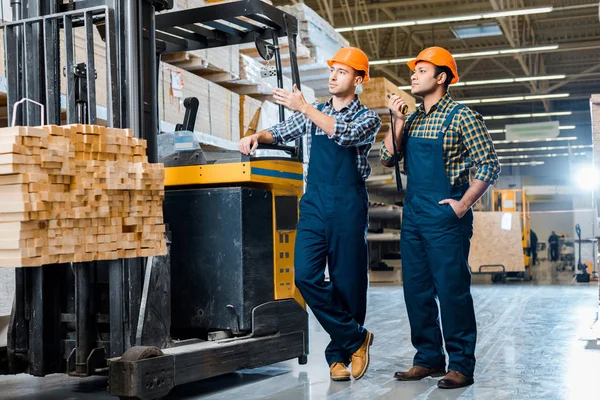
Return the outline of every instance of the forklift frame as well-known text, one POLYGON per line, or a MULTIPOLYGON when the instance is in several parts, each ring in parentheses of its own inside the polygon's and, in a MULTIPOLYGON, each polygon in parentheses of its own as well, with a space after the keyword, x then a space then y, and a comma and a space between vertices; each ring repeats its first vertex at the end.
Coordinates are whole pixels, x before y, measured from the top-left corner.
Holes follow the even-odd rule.
MULTIPOLYGON (((189 340, 177 342, 170 338, 170 300, 163 297, 170 292, 170 268, 168 256, 54 265, 16 270, 16 291, 9 329, 8 363, 10 373, 26 372, 38 376, 66 371, 75 377, 109 373, 109 392, 115 396, 146 399, 164 396, 173 386, 245 368, 256 367, 297 357, 300 363, 306 363, 308 351, 308 313, 295 299, 281 300, 262 304, 252 312, 252 332, 244 337, 211 341, 189 340)), ((13 105, 23 97, 45 104, 45 119, 48 124, 62 124, 61 109, 66 108, 66 123, 97 123, 96 91, 93 29, 97 28, 106 45, 107 89, 106 124, 110 127, 132 129, 134 135, 147 140, 149 162, 157 162, 157 137, 159 130, 157 94, 158 78, 157 72, 161 54, 251 42, 257 39, 273 40, 279 88, 283 83, 278 37, 288 36, 293 83, 300 87, 296 50, 297 18, 258 0, 248 0, 180 11, 157 13, 172 8, 173 0, 76 0, 64 5, 62 1, 23 0, 12 2, 14 21, 0 25, 5 34, 6 70, 11 72, 7 84, 9 120, 13 118, 13 105), (73 27, 85 27, 86 55, 84 66, 74 64, 73 49, 73 27), (61 99, 60 42, 62 30, 66 46, 66 96, 61 99)), ((36 126, 42 121, 39 109, 28 104, 15 112, 16 125, 36 126)), ((293 154, 295 160, 303 162, 302 142, 297 140, 293 154)))

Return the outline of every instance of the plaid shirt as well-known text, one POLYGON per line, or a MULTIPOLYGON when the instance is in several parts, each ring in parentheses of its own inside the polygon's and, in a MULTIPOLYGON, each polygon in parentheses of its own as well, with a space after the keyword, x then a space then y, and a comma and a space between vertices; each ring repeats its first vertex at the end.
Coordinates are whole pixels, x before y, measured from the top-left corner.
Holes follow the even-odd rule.
MULTIPOLYGON (((456 115, 445 134, 443 146, 446 171, 451 183, 458 186, 469 182, 469 169, 474 166, 478 168, 473 178, 495 185, 500 172, 500 165, 490 136, 481 115, 467 107, 463 107, 456 115)), ((438 103, 431 108, 429 114, 425 113, 423 104, 416 110, 417 114, 410 127, 409 136, 436 139, 447 115, 458 103, 451 98, 450 94, 446 93, 438 103)), ((387 163, 393 160, 392 154, 383 143, 380 152, 380 158, 387 163)), ((399 159, 403 158, 403 154, 399 153, 399 159)))
MULTIPOLYGON (((365 181, 371 173, 371 168, 367 158, 376 136, 380 129, 382 122, 379 116, 373 110, 368 110, 361 115, 359 120, 353 120, 355 114, 365 108, 356 95, 350 103, 338 112, 333 108, 331 99, 325 103, 322 112, 335 118, 334 133, 330 138, 342 147, 357 147, 357 168, 365 181)), ((308 158, 310 157, 311 133, 313 122, 297 111, 291 117, 269 129, 274 139, 274 144, 280 144, 287 143, 308 133, 308 158)), ((320 128, 316 127, 315 135, 327 135, 320 128)), ((312 103, 315 107, 319 103, 312 103)))

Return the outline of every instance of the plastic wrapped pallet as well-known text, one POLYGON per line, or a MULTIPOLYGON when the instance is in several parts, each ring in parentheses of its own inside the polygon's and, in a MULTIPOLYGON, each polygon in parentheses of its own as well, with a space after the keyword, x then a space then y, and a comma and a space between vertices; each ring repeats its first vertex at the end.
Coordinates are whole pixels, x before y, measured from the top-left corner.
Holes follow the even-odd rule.
POLYGON ((296 17, 299 22, 299 37, 302 43, 311 50, 313 56, 317 62, 323 62, 335 54, 339 48, 349 46, 349 42, 339 33, 335 31, 335 28, 313 10, 303 3, 297 3, 293 5, 279 7, 284 11, 296 17))
POLYGON ((199 101, 199 109, 196 122, 195 131, 236 142, 240 139, 240 102, 239 95, 210 81, 174 66, 162 63, 159 75, 159 119, 173 125, 183 122, 185 114, 183 102, 186 97, 197 97, 199 101))

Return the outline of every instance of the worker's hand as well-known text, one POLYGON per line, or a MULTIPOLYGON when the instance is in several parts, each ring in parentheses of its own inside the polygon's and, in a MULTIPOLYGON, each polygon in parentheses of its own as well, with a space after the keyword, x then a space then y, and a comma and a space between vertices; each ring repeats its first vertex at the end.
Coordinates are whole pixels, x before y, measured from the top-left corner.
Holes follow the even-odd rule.
POLYGON ((255 134, 243 138, 239 141, 238 146, 239 150, 242 154, 249 155, 249 154, 254 152, 257 148, 259 143, 258 140, 258 136, 259 135, 255 134))
POLYGON ((407 116, 400 111, 403 106, 407 103, 400 97, 396 95, 391 95, 388 102, 388 108, 392 111, 394 118, 403 120, 404 121, 406 120, 407 116))
POLYGON ((469 209, 462 201, 458 201, 453 199, 445 199, 441 201, 440 200, 439 204, 449 204, 459 219, 463 217, 469 209))
POLYGON ((277 88, 273 90, 273 96, 276 103, 282 105, 292 111, 298 111, 304 113, 306 109, 309 105, 306 101, 301 91, 297 87, 294 83, 293 89, 293 93, 285 90, 277 88))

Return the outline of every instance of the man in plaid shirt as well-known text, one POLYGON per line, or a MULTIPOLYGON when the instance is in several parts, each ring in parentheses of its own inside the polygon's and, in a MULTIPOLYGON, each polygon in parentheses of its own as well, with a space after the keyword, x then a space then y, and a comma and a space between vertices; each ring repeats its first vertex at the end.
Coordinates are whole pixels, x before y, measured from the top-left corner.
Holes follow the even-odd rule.
POLYGON ((365 321, 368 279, 368 264, 366 234, 368 223, 368 198, 365 182, 371 171, 367 158, 382 121, 377 114, 363 105, 355 94, 356 87, 369 79, 368 58, 359 48, 341 48, 333 59, 327 62, 330 67, 329 90, 332 97, 324 104, 308 104, 296 86, 293 93, 280 89, 274 89, 274 100, 296 113, 289 119, 271 128, 242 139, 239 143, 240 152, 247 154, 253 152, 260 143, 281 144, 309 134, 311 147, 306 191, 300 202, 300 214, 295 245, 295 283, 322 326, 329 333, 331 340, 325 351, 326 359, 330 367, 330 378, 336 381, 350 381, 350 375, 359 380, 365 373, 369 364, 369 349, 373 341, 373 335, 363 325, 365 321), (330 282, 323 281, 326 264, 329 268, 330 282), (351 363, 351 374, 346 367, 351 363))
POLYGON ((448 85, 458 82, 457 66, 453 56, 444 48, 432 47, 422 51, 417 58, 407 63, 414 72, 411 78, 412 93, 423 98, 423 104, 408 118, 399 111, 405 102, 397 96, 390 97, 389 106, 394 115, 395 138, 389 133, 383 143, 380 154, 382 164, 392 166, 402 158, 407 176, 407 190, 404 201, 401 241, 403 284, 413 346, 418 350, 411 369, 394 373, 395 378, 401 380, 418 380, 428 376, 445 376, 438 383, 439 388, 450 389, 472 385, 475 365, 476 324, 472 298, 470 293, 471 277, 468 261, 471 237, 473 232, 473 214, 471 207, 498 178, 500 167, 492 142, 481 115, 454 101, 448 92, 448 85), (473 181, 469 183, 469 170, 472 166, 476 168, 473 181), (444 341, 449 358, 448 372, 443 345, 444 341), (437 319, 441 313, 443 333, 437 319), (399 152, 393 155, 394 143, 399 152), (439 299, 439 313, 435 298, 439 299))

